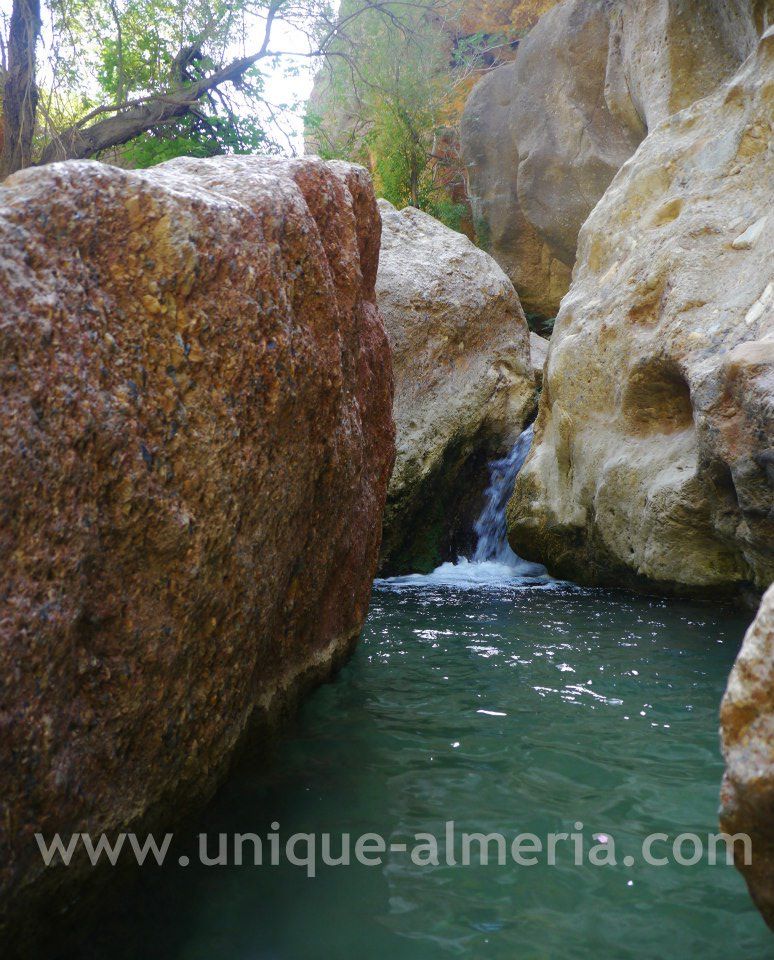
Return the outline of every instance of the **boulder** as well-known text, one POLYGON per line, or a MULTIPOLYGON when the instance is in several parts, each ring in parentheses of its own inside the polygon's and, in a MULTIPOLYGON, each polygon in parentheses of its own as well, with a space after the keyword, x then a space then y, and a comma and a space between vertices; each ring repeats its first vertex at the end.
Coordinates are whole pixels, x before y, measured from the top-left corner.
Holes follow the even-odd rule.
POLYGON ((581 231, 572 288, 563 301, 550 346, 532 452, 518 479, 508 513, 510 542, 519 555, 547 563, 551 572, 584 582, 646 584, 691 593, 766 587, 774 578, 774 316, 774 234, 771 217, 774 33, 771 29, 731 83, 661 123, 623 167, 581 231))
POLYGON ((743 834, 750 838, 750 855, 746 858, 742 844, 735 845, 736 862, 746 879, 753 899, 770 927, 774 928, 774 586, 765 594, 756 618, 747 633, 731 674, 721 708, 721 739, 726 768, 721 794, 720 822, 722 830, 730 835, 743 834))
POLYGON ((753 49, 767 16, 774 16, 773 0, 611 0, 568 0, 546 13, 520 44, 515 61, 499 67, 472 90, 461 123, 463 154, 468 172, 469 192, 482 243, 510 275, 527 311, 553 318, 569 285, 580 228, 624 162, 632 155, 644 136, 664 118, 704 96, 730 77, 753 49))
POLYGON ((362 168, 321 162, 229 157, 212 160, 179 159, 146 171, 129 172, 92 162, 70 162, 17 173, 0 185, 0 516, 0 676, 3 682, 0 781, 4 810, 0 830, 0 885, 4 923, 22 917, 33 927, 36 896, 45 887, 47 911, 76 894, 89 866, 77 855, 69 869, 44 868, 33 834, 107 833, 165 823, 207 798, 250 723, 273 718, 304 687, 323 678, 351 651, 367 610, 380 541, 380 521, 394 453, 389 349, 374 298, 381 223, 369 178, 362 168))
POLYGON ((389 487, 382 551, 382 569, 389 573, 430 570, 444 559, 454 559, 471 546, 473 522, 480 509, 488 458, 516 438, 536 402, 534 375, 530 365, 529 332, 513 286, 494 260, 463 236, 415 208, 398 211, 386 201, 379 200, 383 224, 381 257, 377 281, 377 299, 392 349, 395 380, 396 464, 389 487))
POLYGON ((519 47, 511 98, 511 120, 518 158, 516 188, 521 212, 558 261, 570 267, 574 262, 578 231, 624 161, 632 155, 643 135, 611 113, 604 96, 610 32, 608 5, 604 0, 572 0, 548 12, 519 47))

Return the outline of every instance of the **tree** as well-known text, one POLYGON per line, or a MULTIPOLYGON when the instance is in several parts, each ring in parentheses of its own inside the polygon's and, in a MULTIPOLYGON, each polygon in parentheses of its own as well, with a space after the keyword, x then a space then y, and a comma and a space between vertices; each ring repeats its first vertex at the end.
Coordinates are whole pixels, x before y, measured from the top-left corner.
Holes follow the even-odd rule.
POLYGON ((0 175, 26 166, 31 162, 36 113, 39 96, 36 80, 36 54, 37 40, 41 27, 40 0, 16 0, 13 5, 9 26, 7 43, 4 50, 3 125, 2 153, 0 157, 0 175))
POLYGON ((163 145, 169 153, 177 142, 217 151, 254 146, 267 138, 250 120, 251 107, 263 99, 259 65, 294 57, 322 60, 336 55, 335 45, 364 11, 397 24, 406 12, 422 8, 422 0, 365 0, 352 16, 338 17, 329 0, 49 0, 41 8, 40 0, 12 0, 12 11, 3 24, 6 39, 0 40, 3 111, 0 177, 31 164, 65 159, 94 157, 131 143, 136 151, 163 145), (298 49, 284 49, 280 38, 285 27, 306 38, 298 49), (43 40, 47 57, 40 63, 38 55, 43 40))
MULTIPOLYGON (((434 132, 441 122, 451 80, 448 73, 448 41, 432 12, 416 12, 409 23, 396 24, 366 16, 358 26, 359 30, 368 30, 368 44, 357 44, 357 66, 354 81, 365 115, 370 118, 370 126, 364 140, 381 193, 395 204, 427 207, 433 189, 430 162, 434 132)), ((348 72, 354 63, 351 59, 345 62, 348 72)))
MULTIPOLYGON (((324 156, 359 161, 370 167, 380 194, 397 205, 427 206, 429 161, 434 129, 438 124, 450 79, 448 75, 449 43, 436 10, 415 11, 397 24, 365 12, 352 35, 336 41, 337 58, 319 78, 306 119, 307 138, 313 148, 324 156)), ((342 15, 351 14, 364 6, 360 0, 342 0, 342 15)))

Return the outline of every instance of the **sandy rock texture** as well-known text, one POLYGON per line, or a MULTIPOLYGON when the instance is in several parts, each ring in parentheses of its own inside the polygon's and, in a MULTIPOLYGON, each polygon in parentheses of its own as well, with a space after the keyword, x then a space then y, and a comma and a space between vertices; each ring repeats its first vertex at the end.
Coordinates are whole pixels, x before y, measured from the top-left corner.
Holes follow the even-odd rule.
POLYGON ((552 572, 585 582, 644 583, 687 592, 764 588, 774 579, 774 241, 772 121, 774 117, 774 32, 769 29, 758 48, 728 85, 660 124, 623 167, 581 231, 573 285, 562 304, 549 351, 533 450, 517 481, 508 516, 511 545, 523 557, 546 562, 552 572))
POLYGON ((745 865, 742 846, 736 848, 736 862, 746 879, 753 899, 770 927, 774 928, 774 586, 765 594, 756 618, 747 633, 731 674, 721 708, 721 739, 726 768, 721 794, 721 827, 728 835, 746 834, 751 840, 751 862, 745 865))
POLYGON ((512 101, 517 71, 517 60, 498 67, 476 85, 468 98, 461 121, 461 141, 468 179, 468 192, 473 212, 473 220, 479 244, 493 256, 517 288, 523 307, 528 313, 545 317, 555 316, 561 298, 569 287, 571 266, 560 260, 526 217, 520 205, 517 188, 519 157, 512 124, 512 101))
POLYGON ((530 341, 531 363, 536 384, 538 388, 542 387, 544 365, 548 354, 549 345, 549 341, 530 331, 530 341))
POLYGON ((471 533, 485 483, 487 458, 516 438, 536 401, 534 375, 530 365, 529 332, 513 286, 494 260, 464 237, 414 207, 398 211, 383 199, 379 201, 384 229, 376 294, 392 349, 395 380, 396 464, 389 487, 382 549, 383 569, 390 573, 431 569, 443 559, 453 559, 470 544, 459 539, 471 533))
POLYGON ((0 763, 0 892, 6 921, 33 889, 47 887, 46 903, 53 908, 55 885, 76 894, 84 864, 44 872, 32 833, 108 832, 176 817, 210 792, 251 718, 272 716, 299 688, 323 677, 350 652, 365 616, 379 547, 381 514, 394 453, 389 349, 374 298, 381 223, 369 178, 361 168, 318 161, 233 157, 210 160, 175 160, 148 171, 129 172, 92 162, 71 162, 18 173, 0 186, 0 676, 4 685, 0 763))
POLYGON ((580 228, 618 171, 646 135, 664 118, 706 95, 731 76, 753 49, 767 19, 774 20, 774 1, 765 0, 567 0, 545 14, 520 44, 515 61, 498 68, 475 87, 466 105, 461 124, 461 138, 476 226, 481 240, 512 279, 527 313, 555 317, 561 298, 569 287, 580 228))

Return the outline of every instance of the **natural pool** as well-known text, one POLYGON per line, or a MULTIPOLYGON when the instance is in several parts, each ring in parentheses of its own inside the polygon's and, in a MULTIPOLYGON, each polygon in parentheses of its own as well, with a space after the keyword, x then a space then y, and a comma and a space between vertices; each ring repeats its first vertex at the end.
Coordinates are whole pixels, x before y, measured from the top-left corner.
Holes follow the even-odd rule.
POLYGON ((431 960, 437 958, 512 960, 689 958, 758 960, 773 955, 771 938, 732 866, 623 866, 621 855, 638 852, 646 834, 715 833, 718 788, 722 772, 717 733, 718 704, 745 625, 745 617, 720 609, 616 592, 514 582, 444 585, 426 577, 413 586, 382 584, 376 591, 360 647, 342 674, 311 697, 266 767, 243 764, 201 819, 198 830, 266 834, 277 820, 282 833, 381 833, 389 843, 407 842, 419 831, 443 837, 445 820, 454 820, 459 831, 505 834, 571 832, 580 820, 586 834, 603 833, 615 839, 619 866, 574 866, 571 846, 558 846, 556 866, 414 866, 407 853, 386 854, 382 867, 325 867, 311 880, 300 866, 178 867, 143 871, 143 888, 124 903, 124 918, 109 924, 86 955, 174 960, 431 960))

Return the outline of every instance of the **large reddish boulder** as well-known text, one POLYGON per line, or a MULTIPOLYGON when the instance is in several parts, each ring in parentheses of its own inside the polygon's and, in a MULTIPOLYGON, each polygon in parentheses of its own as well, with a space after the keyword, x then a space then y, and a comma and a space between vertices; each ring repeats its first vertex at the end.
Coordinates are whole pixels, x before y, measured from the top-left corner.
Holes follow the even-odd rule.
POLYGON ((394 452, 390 353, 374 298, 381 221, 366 171, 343 164, 232 157, 213 160, 177 160, 145 172, 128 172, 91 162, 66 163, 13 175, 0 188, 0 680, 4 686, 0 710, 0 896, 8 920, 36 887, 77 886, 79 868, 44 870, 33 834, 110 831, 140 822, 161 822, 207 796, 252 717, 273 715, 295 690, 326 675, 351 649, 365 617, 379 547, 381 518, 394 452))

